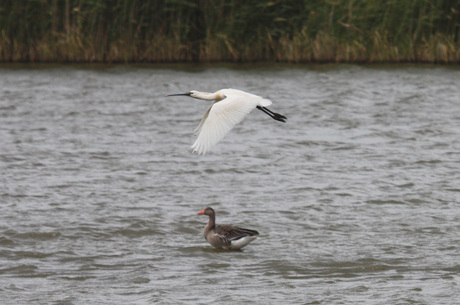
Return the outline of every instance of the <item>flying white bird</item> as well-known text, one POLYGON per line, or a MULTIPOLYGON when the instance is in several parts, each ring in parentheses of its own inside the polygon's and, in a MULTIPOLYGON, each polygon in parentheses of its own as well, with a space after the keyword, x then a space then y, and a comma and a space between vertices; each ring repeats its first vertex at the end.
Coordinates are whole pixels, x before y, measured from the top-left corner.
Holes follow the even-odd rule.
POLYGON ((273 103, 269 100, 240 90, 232 89, 223 89, 213 93, 201 92, 193 90, 189 92, 180 94, 171 94, 166 96, 189 96, 193 98, 204 100, 213 101, 212 104, 204 115, 194 133, 198 136, 195 142, 191 147, 193 152, 199 154, 205 154, 216 144, 237 124, 241 122, 246 115, 256 108, 262 111, 277 121, 285 122, 286 117, 278 113, 273 112, 266 107, 273 103))

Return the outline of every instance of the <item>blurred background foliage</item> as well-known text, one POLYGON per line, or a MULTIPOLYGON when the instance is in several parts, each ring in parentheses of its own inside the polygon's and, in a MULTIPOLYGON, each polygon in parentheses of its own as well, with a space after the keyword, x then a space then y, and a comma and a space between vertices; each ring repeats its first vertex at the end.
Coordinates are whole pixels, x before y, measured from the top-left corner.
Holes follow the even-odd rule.
POLYGON ((109 62, 240 61, 325 62, 432 62, 459 63, 460 0, 302 0, 257 1, 253 0, 159 0, 155 1, 123 0, 1 0, 0 5, 0 61, 9 62, 21 61, 30 62, 109 62))

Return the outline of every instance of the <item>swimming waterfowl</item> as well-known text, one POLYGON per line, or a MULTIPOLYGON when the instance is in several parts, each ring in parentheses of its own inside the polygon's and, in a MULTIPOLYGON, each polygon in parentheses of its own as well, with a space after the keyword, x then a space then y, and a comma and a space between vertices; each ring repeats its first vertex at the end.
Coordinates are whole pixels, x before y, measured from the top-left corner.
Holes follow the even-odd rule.
POLYGON ((209 221, 204 229, 203 234, 204 238, 213 246, 217 249, 231 250, 235 250, 240 249, 247 245, 251 242, 256 239, 259 234, 257 231, 242 228, 230 225, 224 225, 216 226, 215 221, 215 211, 211 207, 208 207, 197 213, 197 214, 202 215, 209 215, 209 221))

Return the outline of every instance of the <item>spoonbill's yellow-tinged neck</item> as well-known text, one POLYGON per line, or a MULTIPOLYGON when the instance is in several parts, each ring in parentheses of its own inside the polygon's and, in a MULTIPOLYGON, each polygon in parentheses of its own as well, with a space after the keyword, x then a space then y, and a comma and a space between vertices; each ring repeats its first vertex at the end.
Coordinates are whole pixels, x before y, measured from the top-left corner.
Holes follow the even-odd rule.
POLYGON ((194 98, 202 100, 215 101, 219 101, 225 98, 225 94, 224 96, 220 91, 218 91, 214 93, 203 92, 192 90, 189 96, 194 98))

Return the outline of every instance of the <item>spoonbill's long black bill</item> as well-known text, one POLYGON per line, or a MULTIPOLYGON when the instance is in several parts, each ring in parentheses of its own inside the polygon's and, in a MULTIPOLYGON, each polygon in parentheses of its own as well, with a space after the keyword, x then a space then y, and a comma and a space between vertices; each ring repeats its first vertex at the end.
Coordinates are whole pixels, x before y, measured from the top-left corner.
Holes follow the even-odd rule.
POLYGON ((185 93, 177 94, 171 94, 165 96, 189 96, 192 94, 189 92, 185 93))

